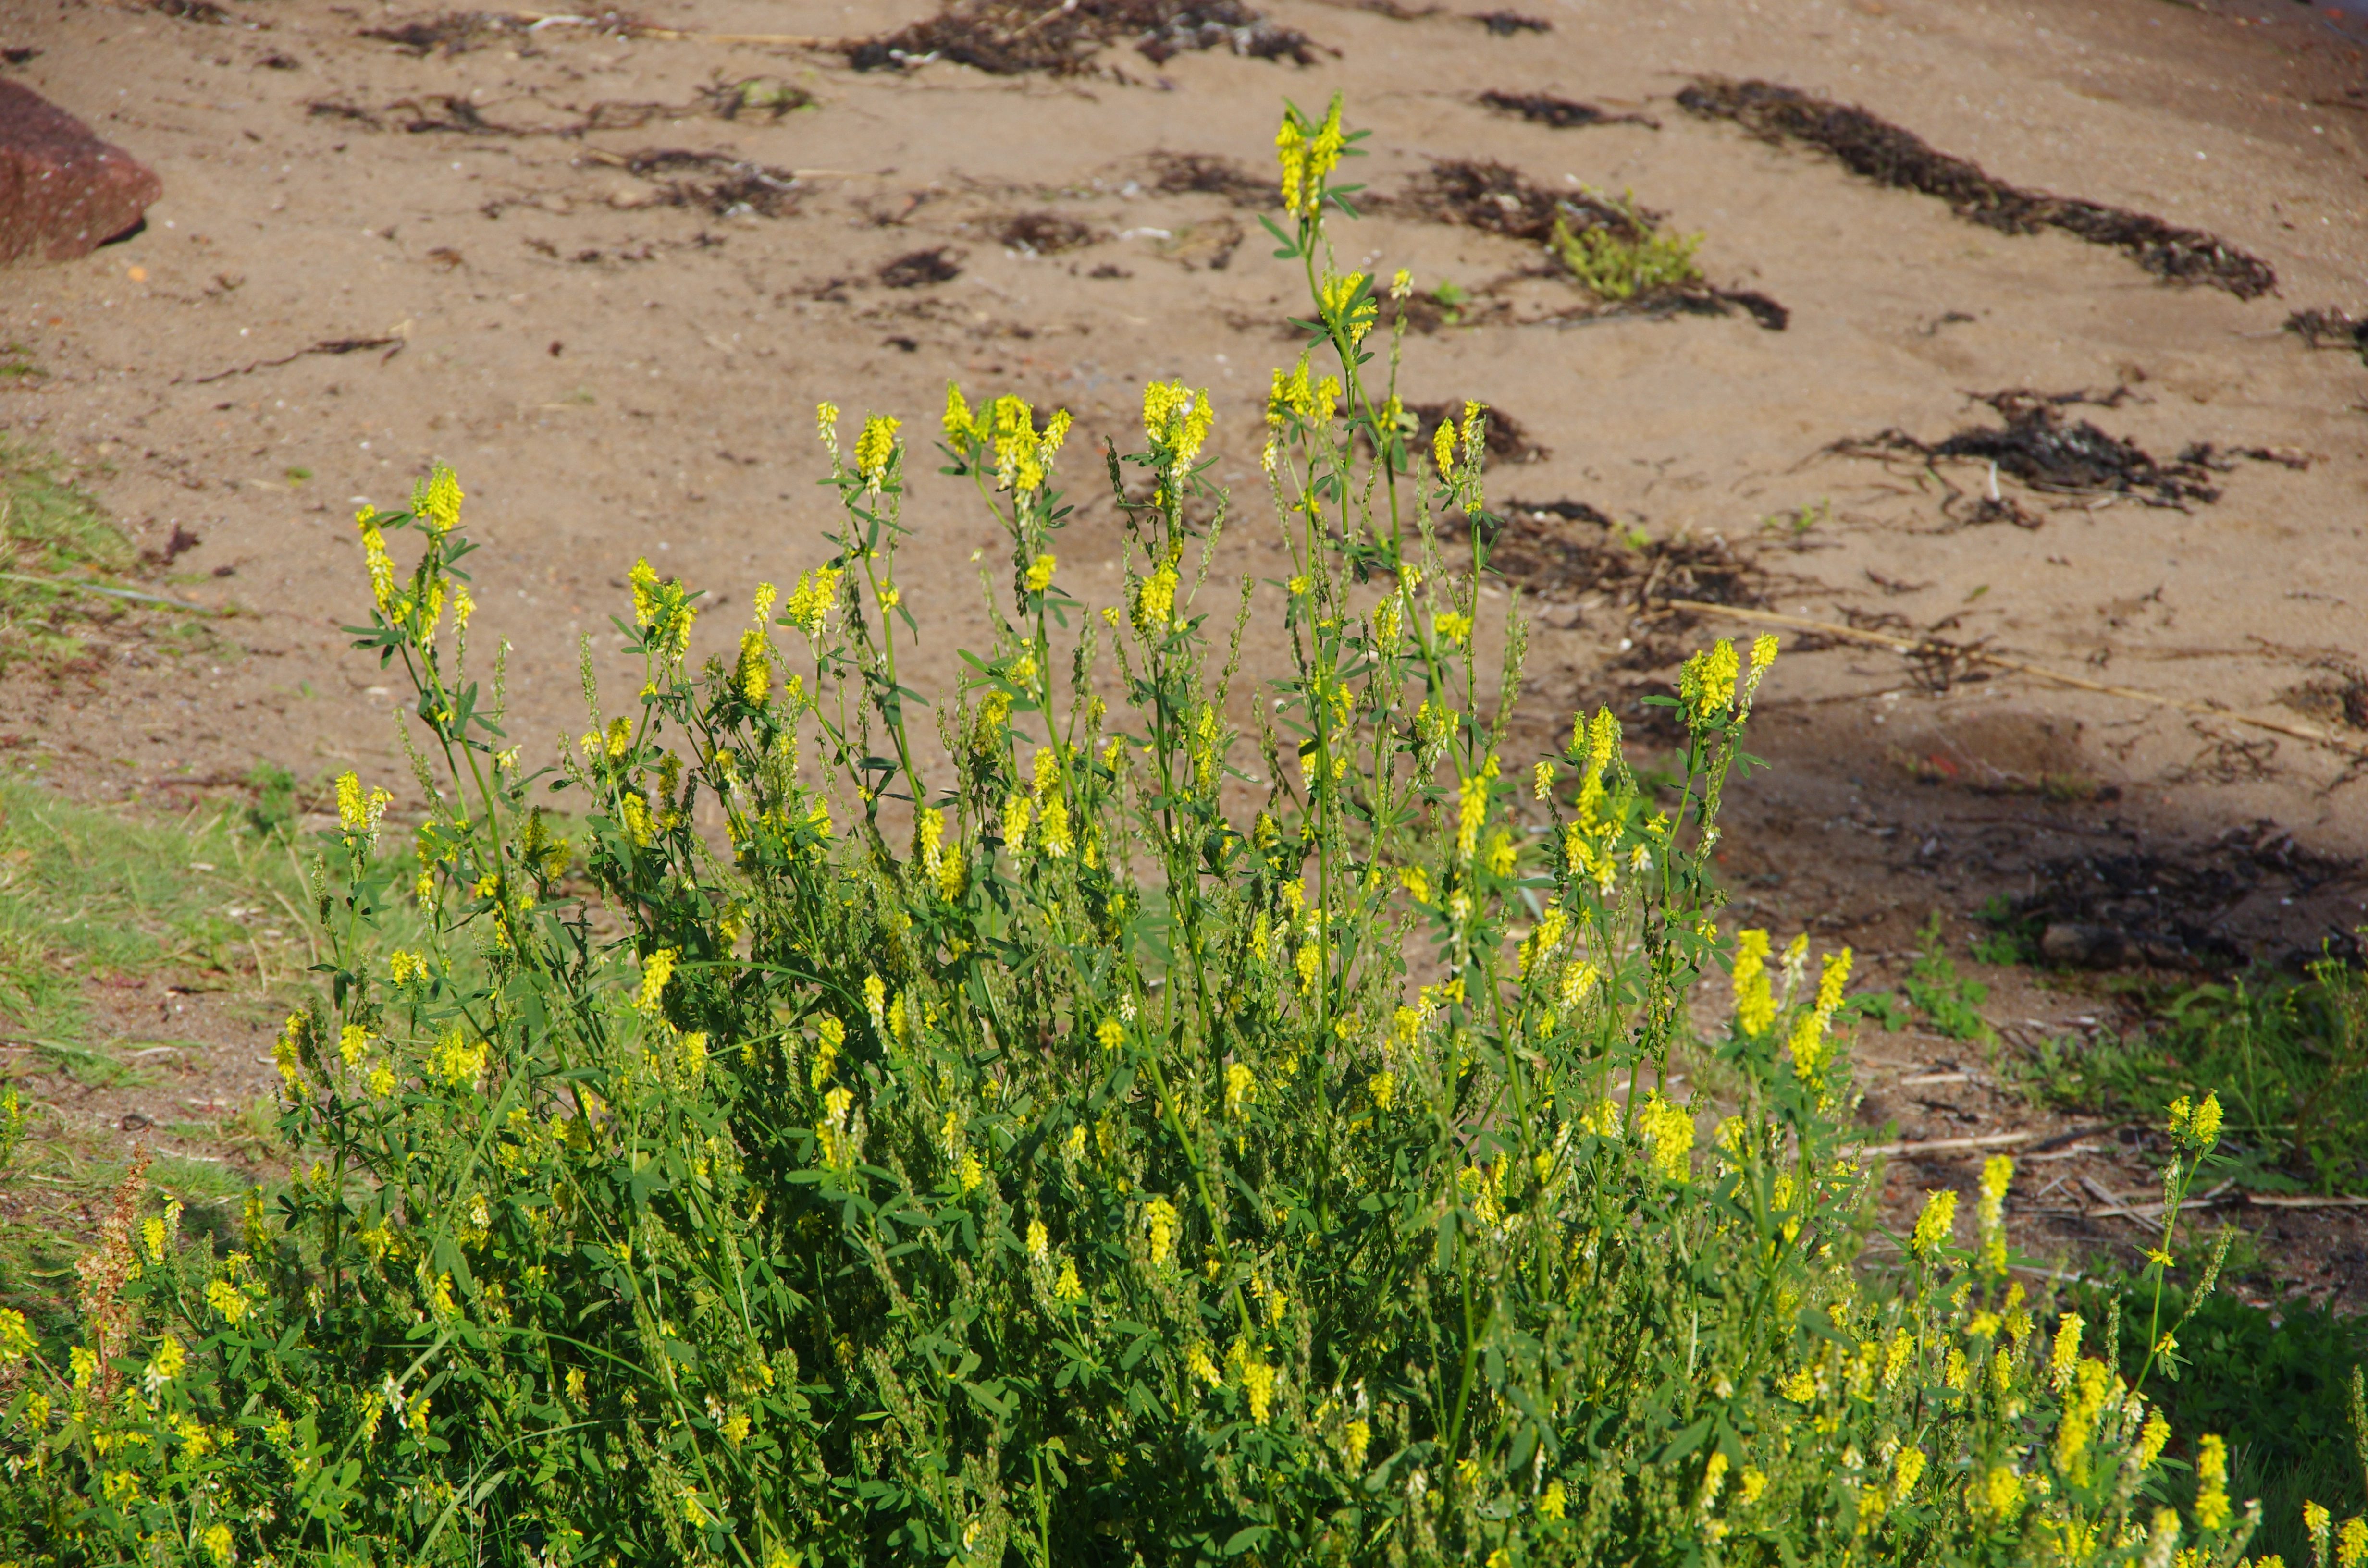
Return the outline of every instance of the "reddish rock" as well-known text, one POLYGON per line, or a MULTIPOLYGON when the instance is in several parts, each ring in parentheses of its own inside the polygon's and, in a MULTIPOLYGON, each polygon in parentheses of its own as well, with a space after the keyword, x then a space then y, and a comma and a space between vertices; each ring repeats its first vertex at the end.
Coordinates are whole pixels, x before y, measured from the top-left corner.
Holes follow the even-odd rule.
POLYGON ((97 139, 84 123, 18 84, 0 78, 0 264, 36 253, 53 262, 78 258, 138 222, 144 209, 163 193, 159 176, 120 149, 97 139))

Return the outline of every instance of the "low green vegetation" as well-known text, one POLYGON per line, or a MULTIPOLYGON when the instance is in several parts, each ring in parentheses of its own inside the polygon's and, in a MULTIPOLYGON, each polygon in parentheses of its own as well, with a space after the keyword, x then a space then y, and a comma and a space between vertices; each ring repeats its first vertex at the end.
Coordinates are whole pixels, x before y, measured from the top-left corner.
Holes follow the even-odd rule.
POLYGON ((1997 1044, 1997 1034, 1979 1010, 1988 997, 1988 986, 1960 974, 1948 952, 1939 913, 1935 911, 1921 934, 1918 956, 1896 992, 1864 992, 1852 998, 1853 1006, 1888 1029, 1897 1030, 1918 1022, 1947 1039, 1988 1046, 1997 1044))
POLYGON ((1573 232, 1565 219, 1557 216, 1549 242, 1549 250, 1584 288, 1606 301, 1622 301, 1664 288, 1701 281, 1702 276, 1693 258, 1704 236, 1698 234, 1686 235, 1659 232, 1636 207, 1631 195, 1607 199, 1625 222, 1595 223, 1573 232))
POLYGON ((80 647, 79 629, 96 615, 120 613, 120 601, 66 585, 122 571, 131 564, 131 550, 94 497, 69 476, 55 458, 0 433, 0 668, 20 658, 68 658, 80 647))
MULTIPOLYGON (((1863 1255, 1876 1195, 1847 1120, 1855 1092, 1840 1014, 1851 958, 1722 927, 1708 858, 1774 639, 1695 653, 1664 703, 1688 736, 1664 792, 1641 789, 1610 710, 1580 715, 1553 756, 1501 755, 1522 664, 1521 623, 1486 628, 1486 529, 1443 548, 1440 520, 1482 510, 1483 409, 1410 455, 1395 428, 1397 343, 1369 345, 1375 280, 1332 264, 1333 170, 1355 146, 1335 104, 1281 128, 1285 258, 1302 264, 1319 330, 1269 403, 1288 667, 1245 676, 1235 639, 1262 590, 1212 581, 1207 391, 1152 382, 1140 448, 1104 464, 1126 538, 1117 602, 1076 598, 1061 571, 1066 415, 950 388, 933 460, 1007 538, 990 633, 955 689, 922 695, 903 681, 902 506, 920 462, 894 417, 817 412, 837 527, 787 592, 759 585, 732 657, 689 662, 699 593, 640 562, 632 574, 634 692, 592 717, 555 768, 532 768, 500 733, 499 682, 470 651, 460 483, 438 470, 403 512, 364 516, 370 648, 416 684, 427 816, 396 844, 384 790, 348 773, 303 882, 321 982, 277 1040, 287 1184, 222 1224, 130 1170, 74 1278, 72 1310, 0 1313, 0 1562, 27 1564, 2091 1564, 2232 1568, 2255 1526, 2220 1434, 2174 1430, 2157 1405, 2169 1348, 2121 1370, 2130 1336, 2201 1316, 2060 1312, 2007 1251, 2003 1157, 1969 1195, 1930 1193, 1893 1270, 1863 1255), (1688 999, 1713 965, 1732 970, 1734 1017, 1698 1040, 1688 999), (1676 1054, 1707 1053, 1725 1097, 1679 1097, 1676 1054)), ((2180 1167, 2161 1245, 2180 1247, 2178 1198, 2214 1167, 2218 1107, 2208 1100, 2169 1122, 2180 1167)))
POLYGON ((2332 958, 2313 964, 2304 976, 2267 973, 2177 988, 2142 986, 2145 1024, 2119 1037, 2045 1044, 2025 1065, 2026 1082, 2043 1101, 2089 1113, 2153 1120, 2174 1100, 2215 1087, 2226 1106, 2237 1181, 2254 1191, 2340 1193, 2368 1190, 2368 979, 2358 968, 2332 958))

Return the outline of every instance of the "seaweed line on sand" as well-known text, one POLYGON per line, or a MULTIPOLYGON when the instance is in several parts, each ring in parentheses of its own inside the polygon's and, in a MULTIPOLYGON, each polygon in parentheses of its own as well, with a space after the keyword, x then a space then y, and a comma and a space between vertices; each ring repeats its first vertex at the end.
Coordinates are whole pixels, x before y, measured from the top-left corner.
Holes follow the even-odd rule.
POLYGON ((1939 152, 1920 138, 1868 112, 1764 81, 1702 77, 1677 94, 1680 106, 1700 117, 1731 119, 1769 142, 1798 140, 1835 155, 1852 172, 1887 186, 1915 190, 1944 199, 1959 217, 2009 233, 2032 233, 2051 226, 2093 244, 2120 248, 2146 270, 2169 281, 2206 284, 2248 301, 2274 290, 2278 278, 2271 265, 2203 231, 2176 227, 2148 214, 2017 187, 1994 179, 1973 162, 1939 152))

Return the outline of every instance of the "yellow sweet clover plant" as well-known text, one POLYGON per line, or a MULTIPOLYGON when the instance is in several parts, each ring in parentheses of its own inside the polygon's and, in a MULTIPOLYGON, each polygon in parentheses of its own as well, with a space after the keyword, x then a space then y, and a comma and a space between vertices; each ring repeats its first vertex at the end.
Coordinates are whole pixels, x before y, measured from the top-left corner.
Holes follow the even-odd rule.
POLYGON ((925 699, 898 674, 914 626, 896 581, 910 449, 895 418, 817 413, 841 524, 697 665, 697 591, 637 564, 630 627, 645 675, 617 713, 586 674, 586 728, 557 767, 529 773, 468 665, 460 486, 440 470, 404 512, 360 518, 373 612, 360 641, 413 678, 420 821, 408 857, 382 855, 384 786, 352 778, 314 878, 333 962, 279 1043, 292 1179, 250 1207, 220 1260, 149 1216, 136 1172, 82 1272, 78 1324, 53 1334, 1 1312, 0 1561, 59 1563, 2065 1563, 2227 1568, 2252 1527, 2207 1438, 2185 1512, 2173 1506, 2162 1417, 2112 1372, 2120 1324, 2051 1319, 2003 1241, 2009 1162, 1989 1162, 1962 1246, 1954 1193, 1932 1197, 1888 1285, 1863 1266, 1871 1177, 1846 1133, 1853 1093, 1839 1012, 1850 955, 1722 929, 1705 864, 1774 640, 1702 650, 1667 698, 1688 736, 1678 783, 1650 788, 1629 767, 1616 716, 1582 713, 1555 757, 1508 758, 1523 622, 1487 610, 1487 528, 1439 525, 1482 515, 1486 411, 1468 404, 1423 451, 1372 336, 1376 279, 1337 268, 1326 226, 1350 207, 1331 176, 1355 145, 1338 106, 1284 119, 1282 256, 1304 267, 1309 340, 1264 407, 1264 470, 1291 562, 1275 585, 1292 659, 1263 681, 1241 669, 1240 631, 1261 590, 1210 581, 1228 501, 1206 484, 1217 411, 1206 389, 1155 381, 1136 451, 1102 455, 1127 540, 1120 594, 1094 604, 1062 577, 1069 416, 949 387, 936 446, 1006 533, 1009 572, 959 689, 925 699), (1696 981, 1731 960, 1738 1006, 1712 1051, 1737 1092, 1715 1108, 1671 1074, 1696 981), (373 922, 404 899, 427 917, 425 949, 381 951, 373 922), (554 790, 584 842, 559 840, 541 810, 554 790))

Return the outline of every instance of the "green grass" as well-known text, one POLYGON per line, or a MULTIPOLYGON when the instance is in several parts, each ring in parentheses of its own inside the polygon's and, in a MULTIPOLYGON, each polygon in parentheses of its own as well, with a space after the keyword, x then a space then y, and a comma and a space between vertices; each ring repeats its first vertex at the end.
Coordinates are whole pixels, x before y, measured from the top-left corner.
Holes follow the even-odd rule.
POLYGON ((121 604, 108 597, 63 585, 59 579, 89 579, 122 572, 133 562, 131 548, 94 496, 65 473, 55 457, 0 435, 0 668, 20 658, 69 659, 80 649, 79 629, 96 616, 120 613, 121 604))
POLYGON ((2117 1040, 2047 1045, 2023 1067, 2024 1081, 2036 1099, 2074 1109, 2152 1122, 2160 1120, 2174 1099, 2217 1092, 2226 1119, 2224 1137, 2237 1182, 2252 1190, 2340 1192, 2368 1190, 2368 976, 2332 959, 2314 965, 2303 978, 2270 973, 2169 991, 2136 993, 2153 1015, 2146 1026, 2117 1040))

